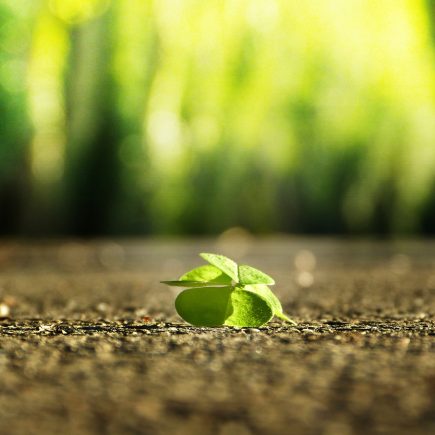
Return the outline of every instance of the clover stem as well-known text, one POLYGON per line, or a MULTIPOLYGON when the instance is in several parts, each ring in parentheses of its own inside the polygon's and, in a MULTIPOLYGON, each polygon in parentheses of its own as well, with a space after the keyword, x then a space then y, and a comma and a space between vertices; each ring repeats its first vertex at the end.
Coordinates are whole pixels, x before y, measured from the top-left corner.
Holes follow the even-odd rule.
POLYGON ((282 312, 280 313, 275 313, 276 316, 281 319, 295 326, 298 324, 293 320, 291 319, 283 313, 282 312))

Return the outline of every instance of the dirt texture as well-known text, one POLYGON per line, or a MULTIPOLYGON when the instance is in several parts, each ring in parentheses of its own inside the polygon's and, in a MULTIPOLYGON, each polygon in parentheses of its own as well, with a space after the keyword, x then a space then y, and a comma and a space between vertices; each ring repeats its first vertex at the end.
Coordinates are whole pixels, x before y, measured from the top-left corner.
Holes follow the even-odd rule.
POLYGON ((0 242, 0 435, 37 434, 198 434, 202 435, 297 434, 349 435, 356 434, 435 434, 435 242, 419 241, 380 242, 280 237, 256 240, 237 230, 214 240, 55 241, 35 243, 8 241, 0 242), (277 280, 276 291, 287 313, 299 323, 295 328, 277 320, 262 328, 195 328, 183 323, 174 310, 174 298, 179 290, 160 285, 159 280, 177 278, 182 272, 202 263, 197 252, 220 252, 265 271, 277 280))

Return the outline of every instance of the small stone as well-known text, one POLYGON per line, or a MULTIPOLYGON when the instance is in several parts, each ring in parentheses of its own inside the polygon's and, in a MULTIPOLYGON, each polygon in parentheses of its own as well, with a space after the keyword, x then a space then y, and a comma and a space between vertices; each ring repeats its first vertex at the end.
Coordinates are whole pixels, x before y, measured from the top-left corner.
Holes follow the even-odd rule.
POLYGON ((261 329, 254 328, 250 328, 245 331, 249 334, 258 333, 262 332, 259 330, 261 329))
POLYGON ((108 309, 109 308, 107 303, 103 302, 102 302, 98 304, 96 308, 97 310, 98 311, 103 313, 107 311, 108 309))
POLYGON ((3 303, 0 303, 0 319, 3 318, 8 318, 10 314, 10 308, 7 304, 3 303))

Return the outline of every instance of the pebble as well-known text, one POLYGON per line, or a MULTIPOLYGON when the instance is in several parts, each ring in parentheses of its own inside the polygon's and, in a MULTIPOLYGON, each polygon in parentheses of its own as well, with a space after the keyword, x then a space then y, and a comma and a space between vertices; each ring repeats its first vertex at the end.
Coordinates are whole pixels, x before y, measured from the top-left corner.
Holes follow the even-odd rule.
POLYGON ((255 328, 248 328, 250 329, 246 329, 244 332, 247 334, 250 334, 262 332, 259 329, 255 328))
POLYGON ((0 318, 8 318, 10 314, 10 308, 7 304, 3 303, 0 303, 0 318))

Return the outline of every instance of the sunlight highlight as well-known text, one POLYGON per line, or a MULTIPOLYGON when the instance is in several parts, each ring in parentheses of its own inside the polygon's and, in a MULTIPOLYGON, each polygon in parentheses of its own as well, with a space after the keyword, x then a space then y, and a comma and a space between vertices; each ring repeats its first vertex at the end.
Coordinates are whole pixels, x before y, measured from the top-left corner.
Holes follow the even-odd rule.
POLYGON ((65 118, 63 102, 62 75, 67 47, 66 32, 50 16, 42 14, 39 21, 32 49, 28 78, 29 91, 28 95, 31 119, 34 127, 34 136, 31 146, 31 160, 32 174, 38 184, 50 184, 58 181, 62 178, 65 141, 65 118))

